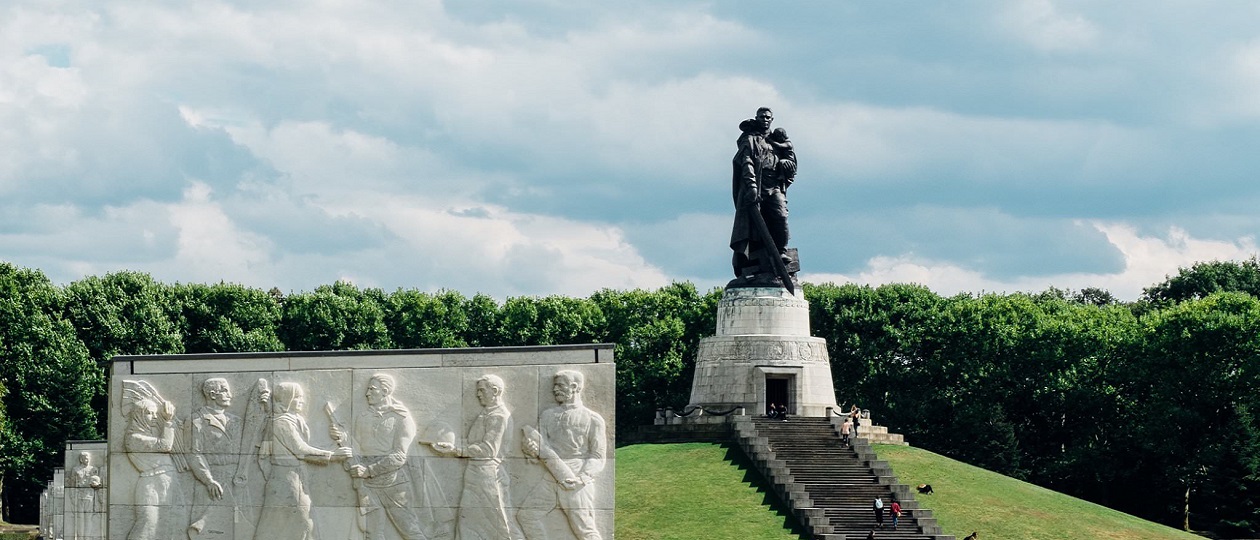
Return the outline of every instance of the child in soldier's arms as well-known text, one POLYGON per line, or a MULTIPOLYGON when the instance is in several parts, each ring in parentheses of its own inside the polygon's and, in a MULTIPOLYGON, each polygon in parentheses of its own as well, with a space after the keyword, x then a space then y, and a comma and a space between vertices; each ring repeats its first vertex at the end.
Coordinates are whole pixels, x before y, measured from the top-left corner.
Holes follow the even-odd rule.
POLYGON ((781 160, 789 160, 793 166, 784 166, 780 168, 784 191, 794 182, 796 171, 796 164, 797 160, 793 145, 786 132, 783 128, 777 128, 770 133, 766 138, 767 143, 771 145, 777 157, 781 160))

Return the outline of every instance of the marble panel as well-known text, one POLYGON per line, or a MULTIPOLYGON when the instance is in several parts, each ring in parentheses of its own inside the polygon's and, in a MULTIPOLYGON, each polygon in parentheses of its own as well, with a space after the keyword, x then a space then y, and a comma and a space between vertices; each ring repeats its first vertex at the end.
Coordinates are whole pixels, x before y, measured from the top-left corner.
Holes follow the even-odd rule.
POLYGON ((390 540, 474 538, 579 539, 613 537, 615 418, 615 368, 610 345, 583 347, 419 351, 372 355, 356 352, 262 357, 259 365, 286 368, 268 371, 242 367, 242 355, 226 355, 222 362, 202 354, 192 363, 172 356, 116 358, 111 386, 109 458, 110 469, 108 539, 306 540, 313 538, 390 540))
MULTIPOLYGON (((187 358, 173 358, 169 357, 132 362, 131 373, 135 375, 164 374, 171 373, 201 373, 206 369, 201 361, 203 355, 187 355, 187 358)), ((216 369, 225 372, 265 372, 285 370, 289 369, 290 359, 284 356, 253 355, 234 358, 225 358, 215 361, 216 369)))
POLYGON ((51 513, 51 520, 52 538, 60 540, 62 538, 65 503, 65 470, 61 467, 56 467, 54 471, 53 479, 51 484, 52 492, 50 499, 52 508, 51 513))
POLYGON ((50 528, 51 526, 52 505, 51 500, 52 488, 50 483, 46 484, 46 489, 40 493, 40 506, 39 537, 50 540, 53 536, 50 528))
POLYGON ((65 451, 65 504, 61 536, 66 540, 104 540, 107 506, 108 468, 106 464, 107 441, 67 441, 65 451))

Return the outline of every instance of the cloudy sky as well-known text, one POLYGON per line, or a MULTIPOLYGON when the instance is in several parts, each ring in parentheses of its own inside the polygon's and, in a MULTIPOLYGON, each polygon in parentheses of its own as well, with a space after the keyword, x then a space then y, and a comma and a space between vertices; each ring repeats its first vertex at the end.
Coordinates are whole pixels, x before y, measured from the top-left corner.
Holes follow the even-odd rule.
POLYGON ((1126 299, 1195 261, 1251 257, 1260 231, 1260 4, 1253 2, 1062 2, 1050 0, 923 2, 818 1, 624 2, 537 0, 273 1, 7 0, 0 9, 0 260, 41 270, 58 283, 130 268, 169 282, 233 282, 297 292, 342 279, 364 286, 514 295, 587 294, 602 288, 652 288, 687 279, 706 289, 729 280, 730 164, 739 122, 767 104, 796 143, 801 175, 789 194, 793 240, 809 282, 922 283, 941 293, 1103 287, 1126 299))

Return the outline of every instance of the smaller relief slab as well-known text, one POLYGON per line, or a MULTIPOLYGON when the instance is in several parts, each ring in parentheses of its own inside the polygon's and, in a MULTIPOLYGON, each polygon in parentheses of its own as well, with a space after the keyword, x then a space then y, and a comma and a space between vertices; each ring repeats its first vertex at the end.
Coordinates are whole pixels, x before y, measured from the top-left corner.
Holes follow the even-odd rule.
POLYGON ((106 461, 106 441, 72 441, 67 444, 65 452, 65 507, 62 528, 60 537, 66 540, 103 540, 105 536, 105 528, 107 509, 106 499, 108 479, 106 461))
POLYGON ((41 538, 53 538, 51 526, 52 508, 51 497, 52 489, 51 484, 47 484, 45 490, 41 492, 40 501, 40 517, 39 530, 41 538))
POLYGON ((52 538, 60 538, 64 529, 64 514, 66 504, 65 495, 65 469, 61 467, 54 468, 54 474, 51 486, 50 502, 51 504, 51 522, 50 526, 53 532, 52 538))

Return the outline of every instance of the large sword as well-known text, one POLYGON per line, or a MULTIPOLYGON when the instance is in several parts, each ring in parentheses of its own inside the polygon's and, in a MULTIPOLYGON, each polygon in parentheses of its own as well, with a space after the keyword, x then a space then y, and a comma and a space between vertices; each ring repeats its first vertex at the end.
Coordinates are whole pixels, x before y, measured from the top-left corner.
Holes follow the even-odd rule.
POLYGON ((780 256, 778 248, 760 212, 760 203, 754 203, 749 207, 753 222, 763 245, 764 256, 770 260, 774 271, 790 294, 795 295, 794 286, 786 266, 780 256))
MULTIPOLYGON (((790 294, 795 295, 794 287, 787 269, 779 254, 779 250, 760 211, 760 202, 749 204, 749 210, 752 215, 751 219, 763 246, 764 255, 771 260, 772 268, 790 294)), ((753 165, 755 169, 756 185, 754 189, 759 191, 764 184, 764 170, 756 164, 756 153, 750 137, 747 141, 749 155, 754 161, 753 165)))

